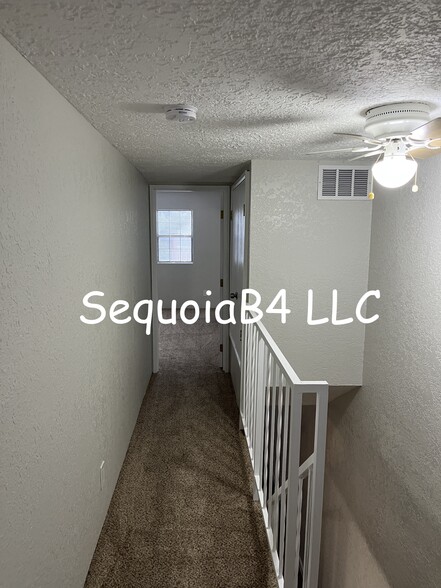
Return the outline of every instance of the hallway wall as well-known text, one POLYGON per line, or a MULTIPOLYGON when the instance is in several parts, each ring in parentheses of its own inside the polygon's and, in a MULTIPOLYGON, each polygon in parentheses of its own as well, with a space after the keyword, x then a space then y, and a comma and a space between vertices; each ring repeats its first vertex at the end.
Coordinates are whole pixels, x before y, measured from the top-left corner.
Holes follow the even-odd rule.
POLYGON ((420 190, 414 195, 408 185, 398 190, 377 189, 373 210, 369 287, 381 289, 381 301, 376 304, 381 319, 368 327, 366 333, 363 388, 356 394, 345 396, 331 403, 329 416, 328 461, 325 489, 324 533, 322 543, 322 588, 382 588, 389 586, 396 588, 439 588, 441 576, 440 546, 441 542, 441 385, 441 313, 440 296, 441 274, 441 161, 436 158, 419 163, 418 182, 420 190))
POLYGON ((151 345, 140 324, 115 325, 107 319, 97 326, 80 323, 83 296, 91 290, 103 290, 107 309, 112 301, 123 297, 132 303, 152 295, 149 274, 148 194, 145 180, 4 38, 0 36, 0 176, 1 293, 0 472, 0 587, 80 588, 84 581, 151 372, 151 345), (105 460, 104 490, 100 491, 100 463, 105 460))
POLYGON ((250 273, 250 287, 258 289, 266 306, 282 287, 287 290, 287 304, 291 311, 284 326, 279 315, 265 315, 263 321, 301 379, 326 380, 333 386, 356 386, 362 383, 364 336, 365 326, 356 321, 349 325, 335 326, 328 324, 313 326, 307 325, 307 299, 309 287, 314 290, 314 318, 330 316, 332 289, 337 287, 339 295, 339 317, 354 316, 355 307, 361 295, 367 291, 372 202, 368 201, 326 201, 317 199, 318 161, 289 161, 253 160, 251 167, 250 273))

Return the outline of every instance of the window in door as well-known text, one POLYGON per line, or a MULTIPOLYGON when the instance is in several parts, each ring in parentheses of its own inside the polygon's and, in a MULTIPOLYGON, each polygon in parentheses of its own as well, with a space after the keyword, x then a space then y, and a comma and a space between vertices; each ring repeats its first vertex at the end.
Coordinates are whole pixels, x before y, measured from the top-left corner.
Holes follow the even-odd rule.
POLYGON ((157 210, 157 241, 158 263, 163 264, 186 264, 193 263, 193 210, 157 210))

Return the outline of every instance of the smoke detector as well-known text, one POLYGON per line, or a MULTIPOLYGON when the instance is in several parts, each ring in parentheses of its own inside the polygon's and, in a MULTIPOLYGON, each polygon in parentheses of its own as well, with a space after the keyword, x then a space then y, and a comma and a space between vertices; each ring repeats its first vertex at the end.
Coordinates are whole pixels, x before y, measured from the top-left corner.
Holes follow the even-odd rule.
POLYGON ((186 123, 195 121, 197 117, 197 108, 192 106, 183 104, 168 107, 166 111, 166 119, 168 120, 175 121, 181 123, 186 123))

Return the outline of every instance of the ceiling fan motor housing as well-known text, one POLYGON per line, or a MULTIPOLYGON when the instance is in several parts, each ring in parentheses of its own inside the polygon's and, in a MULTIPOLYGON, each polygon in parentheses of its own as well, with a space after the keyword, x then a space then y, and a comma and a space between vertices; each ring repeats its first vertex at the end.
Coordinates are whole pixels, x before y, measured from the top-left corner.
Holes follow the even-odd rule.
POLYGON ((195 121, 197 117, 197 108, 192 106, 183 104, 171 106, 166 110, 166 116, 167 120, 175 121, 181 123, 186 123, 195 121))
POLYGON ((394 103, 369 109, 366 113, 365 133, 378 139, 394 137, 404 137, 408 135, 416 128, 426 123, 430 120, 430 106, 426 104, 417 102, 408 102, 404 103, 394 103))

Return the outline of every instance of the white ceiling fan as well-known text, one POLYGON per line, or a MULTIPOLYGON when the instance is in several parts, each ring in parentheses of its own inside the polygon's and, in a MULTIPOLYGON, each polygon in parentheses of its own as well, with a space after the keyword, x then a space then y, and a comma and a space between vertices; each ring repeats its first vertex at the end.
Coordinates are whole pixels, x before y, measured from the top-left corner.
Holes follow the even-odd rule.
MULTIPOLYGON (((348 137, 362 141, 365 145, 361 147, 346 148, 317 152, 315 153, 350 152, 357 155, 351 161, 363 158, 378 157, 372 168, 372 175, 378 183, 387 188, 397 188, 404 185, 416 176, 418 164, 415 159, 425 159, 441 152, 441 118, 430 119, 430 106, 423 103, 409 102, 407 103, 395 103, 371 108, 366 112, 365 135, 345 133, 335 133, 336 135, 348 137)), ((419 190, 415 181, 413 191, 419 190)))

